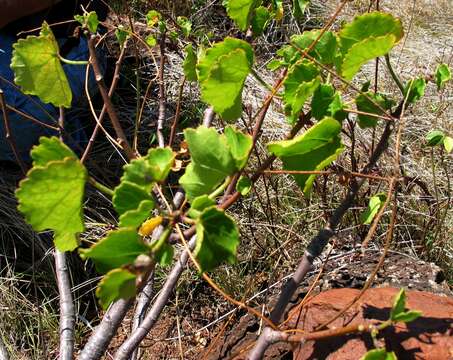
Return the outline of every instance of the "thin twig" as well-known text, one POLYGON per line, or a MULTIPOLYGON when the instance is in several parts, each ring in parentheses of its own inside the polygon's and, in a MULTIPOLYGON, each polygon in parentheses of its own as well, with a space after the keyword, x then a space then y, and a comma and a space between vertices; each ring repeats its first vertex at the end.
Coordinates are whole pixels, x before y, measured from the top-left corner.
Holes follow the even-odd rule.
POLYGON ((4 94, 2 89, 0 89, 0 106, 2 110, 3 119, 5 131, 5 138, 9 144, 14 156, 21 170, 24 175, 26 174, 26 167, 19 154, 15 140, 11 130, 8 112, 4 98, 4 94))

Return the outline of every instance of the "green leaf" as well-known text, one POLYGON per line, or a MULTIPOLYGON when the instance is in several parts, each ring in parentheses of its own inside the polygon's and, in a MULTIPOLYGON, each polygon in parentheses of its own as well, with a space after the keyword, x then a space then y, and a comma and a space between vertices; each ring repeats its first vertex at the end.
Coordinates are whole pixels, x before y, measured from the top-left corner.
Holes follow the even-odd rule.
MULTIPOLYGON (((375 38, 386 37, 390 35, 394 36, 393 44, 397 43, 404 35, 402 24, 400 20, 393 17, 392 15, 381 12, 371 12, 358 16, 351 22, 347 24, 341 29, 339 33, 341 52, 345 55, 356 44, 368 39, 375 38)), ((364 51, 368 50, 364 47, 362 47, 364 51)))
POLYGON ((135 228, 125 228, 112 231, 109 232, 106 237, 87 249, 80 249, 80 256, 84 259, 90 259, 94 261, 97 270, 102 273, 105 273, 111 270, 125 265, 132 264, 138 255, 147 253, 151 250, 142 240, 135 228))
POLYGON ((138 208, 124 212, 119 219, 119 227, 130 227, 137 228, 149 217, 151 210, 153 210, 155 205, 154 201, 148 200, 144 200, 139 204, 138 208))
POLYGON ((447 153, 451 153, 453 150, 453 138, 448 136, 446 136, 443 141, 444 147, 447 153))
POLYGON ((73 159, 77 159, 76 154, 65 144, 56 137, 40 137, 39 141, 39 145, 34 145, 31 151, 31 156, 33 160, 33 166, 45 166, 51 161, 56 161, 63 160, 68 157, 73 159))
POLYGON ((362 213, 361 218, 361 222, 364 224, 371 224, 372 221, 384 204, 386 200, 386 194, 381 193, 373 196, 370 198, 368 206, 364 213, 362 213))
POLYGON ((347 80, 351 80, 364 64, 371 60, 388 53, 394 46, 396 42, 396 37, 392 34, 384 36, 367 38, 351 46, 343 59, 341 66, 341 70, 343 77, 347 80))
POLYGON ((439 130, 431 130, 426 136, 426 141, 428 146, 436 146, 440 144, 444 141, 445 137, 445 133, 443 131, 439 130))
POLYGON ((210 271, 222 263, 227 262, 233 265, 236 261, 236 254, 239 243, 239 231, 233 219, 217 208, 212 207, 203 211, 197 222, 196 227, 197 241, 194 253, 201 267, 201 272, 210 271))
POLYGON ((446 82, 447 82, 452 79, 451 71, 447 64, 441 64, 437 66, 436 73, 435 72, 436 83, 438 90, 440 90, 444 87, 446 82))
POLYGON ((228 16, 234 21, 240 30, 245 31, 249 27, 250 23, 254 10, 259 4, 262 1, 254 0, 225 0, 225 4, 228 16))
POLYGON ((261 6, 255 9, 255 13, 252 19, 252 23, 251 24, 254 37, 255 36, 260 36, 264 31, 268 24, 271 19, 271 14, 267 8, 263 6, 261 6))
POLYGON ((253 185, 251 181, 248 177, 242 176, 241 176, 238 181, 236 185, 236 190, 241 193, 242 196, 245 196, 249 194, 251 190, 253 185))
POLYGON ((406 303, 406 297, 405 290, 401 289, 398 293, 394 299, 393 305, 390 314, 390 318, 391 320, 395 320, 395 316, 404 312, 406 303))
POLYGON ((334 100, 335 90, 332 85, 328 84, 321 84, 314 92, 311 104, 312 114, 313 117, 318 120, 322 120, 326 116, 330 115, 329 107, 334 100))
MULTIPOLYGON (((388 110, 393 106, 393 102, 389 101, 384 95, 378 93, 368 92, 365 94, 359 94, 355 100, 358 111, 379 115, 384 114, 384 111, 380 109, 384 109, 388 110), (380 104, 381 108, 379 108, 375 103, 380 104), (370 99, 374 100, 374 104, 370 99)), ((358 114, 358 123, 361 128, 375 127, 378 122, 378 118, 368 115, 358 114)))
POLYGON ((285 111, 287 115, 287 119, 290 124, 294 124, 297 120, 302 109, 305 103, 314 92, 320 83, 319 70, 315 65, 307 60, 302 60, 291 67, 288 73, 288 75, 284 83, 284 88, 283 99, 285 106, 285 111))
POLYGON ((295 17, 298 18, 302 17, 302 16, 305 12, 305 11, 308 6, 310 2, 310 0, 293 0, 293 12, 295 17))
POLYGON ((112 202, 115 209, 119 215, 121 215, 128 211, 137 209, 142 201, 147 200, 151 201, 153 200, 149 192, 144 189, 138 185, 132 182, 128 181, 122 181, 114 190, 114 194, 112 198, 112 202))
MULTIPOLYGON (((309 53, 309 55, 324 64, 327 65, 333 64, 337 51, 337 39, 333 32, 327 31, 322 34, 322 35, 313 48, 309 53)), ((321 32, 320 30, 304 31, 301 35, 292 35, 291 40, 292 47, 287 49, 286 50, 286 60, 293 64, 296 59, 297 61, 302 56, 301 51, 304 51, 311 47, 312 43, 317 40, 321 32)))
POLYGON ((405 89, 404 94, 406 99, 407 99, 405 103, 410 104, 414 103, 423 97, 425 92, 426 85, 426 81, 422 78, 417 78, 419 79, 412 80, 407 83, 405 89))
POLYGON ((149 191, 155 181, 160 182, 166 179, 174 163, 175 155, 169 147, 164 148, 158 148, 150 149, 147 155, 138 159, 135 159, 123 167, 124 171, 121 181, 127 181, 135 184, 141 187, 145 190, 149 191))
POLYGON ((198 196, 212 192, 225 178, 235 172, 235 162, 230 152, 226 138, 217 133, 215 129, 201 126, 196 129, 186 129, 184 133, 192 159, 192 162, 187 166, 185 174, 180 179, 180 184, 184 189, 189 200, 191 200, 198 196))
POLYGON ((167 243, 163 243, 155 253, 154 255, 157 262, 162 266, 166 266, 171 265, 173 258, 174 251, 173 246, 167 243))
POLYGON ((230 152, 231 155, 234 160, 235 164, 235 168, 238 170, 242 169, 246 164, 248 160, 248 157, 253 145, 253 141, 251 136, 247 134, 242 133, 241 131, 237 130, 231 126, 227 126, 225 129, 225 135, 230 152))
POLYGON ((150 46, 151 47, 153 47, 157 45, 157 41, 156 37, 152 35, 148 35, 145 39, 146 44, 150 46))
POLYGON ((96 290, 96 294, 103 309, 106 310, 110 304, 119 299, 130 299, 136 294, 136 275, 124 269, 114 269, 107 273, 100 282, 96 290))
POLYGON ((87 28, 93 34, 97 32, 97 30, 99 23, 98 17, 96 11, 92 11, 83 15, 75 15, 74 18, 77 21, 83 26, 87 28))
POLYGON ((348 113, 344 110, 345 106, 342 100, 341 95, 337 92, 336 92, 332 101, 329 106, 328 111, 334 119, 335 119, 341 122, 342 121, 346 118, 348 113))
POLYGON ((77 235, 84 230, 82 209, 85 183, 87 179, 87 172, 85 168, 77 159, 70 158, 60 161, 50 161, 45 167, 35 166, 29 171, 25 180, 21 181, 19 188, 16 192, 16 196, 19 202, 18 208, 35 231, 54 230, 54 245, 61 251, 73 251, 79 244, 77 235))
POLYGON ((147 24, 149 27, 153 27, 157 24, 159 23, 162 18, 162 17, 161 13, 155 10, 150 10, 146 15, 147 24))
POLYGON ((58 44, 48 24, 44 22, 39 36, 28 36, 24 39, 19 39, 13 46, 13 51, 11 67, 15 75, 15 83, 20 86, 23 93, 38 96, 45 103, 50 103, 56 107, 63 106, 67 108, 71 107, 72 97, 72 92, 67 78, 60 61, 58 51, 59 51, 58 44))
MULTIPOLYGON (((341 125, 337 120, 330 118, 325 118, 303 134, 291 140, 280 141, 268 144, 268 151, 282 160, 284 169, 288 170, 303 171, 315 171, 322 170, 338 157, 344 148, 341 142, 340 134, 341 132, 341 125)), ((310 192, 311 188, 316 175, 305 175, 299 174, 294 176, 297 183, 307 196, 310 192)))
POLYGON ((385 348, 381 348, 383 349, 374 349, 367 352, 360 360, 397 360, 396 355, 392 352, 387 352, 385 348))
POLYGON ((422 312, 418 311, 410 310, 412 311, 408 311, 400 313, 394 316, 393 320, 399 322, 401 322, 408 323, 413 321, 421 316, 422 316, 422 312))
POLYGON ((190 35, 192 28, 192 22, 186 17, 182 16, 178 16, 176 20, 177 20, 177 23, 180 27, 184 36, 187 37, 190 35))
POLYGON ((129 33, 127 30, 126 31, 122 25, 119 25, 115 31, 115 35, 119 44, 121 48, 123 47, 129 35, 129 33))
POLYGON ((253 62, 254 55, 251 47, 247 42, 237 39, 227 37, 224 41, 216 44, 200 56, 197 66, 198 76, 201 86, 201 96, 204 101, 213 106, 214 110, 218 113, 226 120, 234 120, 241 116, 242 108, 242 92, 245 80, 251 69, 253 62))
POLYGON ((197 81, 197 74, 196 70, 197 56, 194 50, 193 49, 192 44, 188 44, 185 48, 185 52, 186 54, 183 65, 184 73, 185 77, 190 81, 197 81))
POLYGON ((191 206, 187 213, 188 216, 195 219, 198 218, 203 210, 216 204, 216 202, 207 195, 197 196, 191 203, 191 206))

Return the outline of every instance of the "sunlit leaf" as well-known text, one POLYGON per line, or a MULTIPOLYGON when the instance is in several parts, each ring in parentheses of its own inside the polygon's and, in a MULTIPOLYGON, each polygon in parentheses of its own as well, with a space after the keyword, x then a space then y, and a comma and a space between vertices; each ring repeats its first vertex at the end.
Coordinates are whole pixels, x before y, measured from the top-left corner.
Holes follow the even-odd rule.
POLYGON ((197 241, 194 253, 200 265, 202 272, 211 271, 219 265, 225 262, 233 264, 236 262, 236 254, 239 243, 239 232, 234 220, 227 215, 222 211, 214 207, 212 207, 203 211, 197 222, 196 227, 197 241))
POLYGON ((148 35, 145 39, 146 44, 150 46, 151 47, 153 47, 157 45, 157 41, 156 37, 152 35, 148 35))
POLYGON ((244 196, 248 195, 251 190, 253 185, 251 181, 248 177, 242 176, 241 176, 238 181, 236 185, 236 190, 241 193, 242 196, 244 196))
POLYGON ((176 20, 177 20, 177 23, 180 27, 184 36, 187 37, 189 36, 192 30, 192 22, 186 17, 182 16, 178 16, 176 20))
POLYGON ((440 64, 437 68, 435 73, 436 83, 438 90, 440 90, 444 87, 446 82, 447 82, 452 79, 451 71, 447 64, 440 64))
POLYGON ((85 249, 80 249, 80 256, 84 259, 91 259, 95 264, 98 271, 102 273, 105 273, 111 270, 125 265, 132 264, 138 255, 147 253, 151 250, 142 240, 134 228, 124 228, 108 232, 106 237, 102 239, 89 248, 85 249))
POLYGON ((373 196, 370 198, 369 203, 367 208, 361 216, 361 222, 364 224, 371 224, 372 221, 384 204, 387 198, 385 194, 381 193, 373 196))
POLYGON ((247 135, 240 131, 228 125, 225 129, 225 135, 230 152, 230 153, 234 160, 236 169, 238 170, 243 168, 247 164, 248 157, 253 145, 253 141, 251 136, 247 135))
POLYGON ((108 272, 101 280, 96 290, 96 294, 103 309, 106 310, 110 304, 119 299, 130 299, 136 294, 136 275, 124 269, 115 269, 108 272))
POLYGON ((57 107, 62 106, 69 108, 71 106, 72 94, 68 80, 59 59, 59 49, 58 44, 48 24, 44 22, 39 36, 28 36, 24 39, 19 39, 13 46, 13 51, 11 67, 15 75, 15 82, 25 94, 36 95, 45 103, 50 103, 57 107))
POLYGON ((184 74, 187 80, 192 81, 197 81, 197 75, 196 68, 197 60, 197 56, 194 50, 193 49, 192 44, 190 44, 185 47, 185 51, 186 55, 183 64, 184 74))
POLYGON ((162 17, 161 13, 155 10, 150 10, 146 15, 147 24, 149 27, 153 27, 157 24, 158 24, 162 17))
POLYGON ((436 146, 440 144, 444 141, 445 135, 445 134, 443 131, 439 130, 431 130, 426 136, 426 141, 428 146, 436 146))
POLYGON ((414 103, 419 100, 424 96, 425 92, 426 84, 426 80, 423 78, 419 78, 414 80, 410 80, 406 85, 404 93, 406 99, 406 103, 409 104, 414 103))
POLYGON ((302 56, 301 51, 307 50, 317 39, 317 41, 313 48, 309 53, 310 56, 316 59, 322 63, 328 65, 333 64, 337 51, 337 38, 332 32, 328 31, 324 32, 318 40, 318 38, 321 34, 321 30, 312 30, 310 31, 306 31, 299 35, 293 35, 291 38, 291 43, 295 48, 298 54, 296 58, 297 60, 302 56))
POLYGON ((385 348, 381 349, 374 349, 367 352, 360 360, 397 360, 397 358, 394 352, 387 352, 385 348))
POLYGON ((225 0, 224 3, 225 4, 228 16, 234 21, 240 30, 245 31, 249 27, 250 23, 254 10, 259 4, 262 1, 256 0, 225 0))
POLYGON ((294 124, 297 120, 305 102, 309 99, 319 85, 320 84, 319 71, 317 67, 312 63, 306 60, 303 60, 292 66, 284 83, 284 88, 283 98, 288 121, 290 124, 294 124))
POLYGON ((70 157, 60 161, 49 161, 46 166, 36 166, 29 171, 25 180, 21 181, 19 188, 16 192, 16 196, 19 202, 18 208, 35 231, 54 230, 54 245, 61 251, 72 251, 79 245, 78 236, 84 229, 82 210, 85 183, 87 179, 87 172, 83 165, 76 159, 70 157))
POLYGON ((302 17, 302 16, 305 12, 306 9, 310 3, 310 0, 293 0, 293 12, 295 17, 298 18, 302 17))
POLYGON ((408 311, 400 313, 394 316, 393 320, 397 322, 401 322, 408 323, 413 321, 422 316, 422 312, 413 310, 409 311, 408 311))
POLYGON ((405 290, 401 289, 395 297, 394 300, 392 308, 390 314, 390 320, 394 320, 396 315, 397 315, 404 312, 406 304, 406 297, 405 290))
POLYGON ((155 205, 154 201, 148 200, 144 200, 139 204, 138 208, 124 212, 119 218, 119 227, 130 227, 137 228, 149 217, 151 210, 153 210, 155 205))
POLYGON ((121 48, 123 47, 129 35, 129 33, 127 30, 126 31, 122 25, 119 25, 115 31, 115 35, 119 44, 121 48))
POLYGON ((74 16, 75 20, 79 22, 81 25, 86 27, 93 34, 97 32, 97 29, 99 24, 99 20, 96 11, 92 11, 83 15, 76 15, 74 16))
POLYGON ((204 195, 197 197, 191 202, 191 206, 187 213, 188 216, 192 218, 198 218, 203 210, 216 204, 216 202, 207 195, 204 195))
POLYGON ((447 153, 451 153, 453 150, 453 138, 448 136, 446 136, 443 141, 444 147, 447 153))
POLYGON ((119 215, 121 215, 128 211, 137 209, 142 201, 146 200, 153 201, 153 200, 149 192, 132 182, 126 181, 122 181, 121 184, 114 189, 114 194, 112 198, 112 202, 115 209, 119 215))
POLYGON ((262 34, 266 28, 271 18, 271 14, 267 8, 263 6, 261 6, 255 9, 255 11, 254 16, 253 16, 251 25, 254 36, 258 36, 262 34))
MULTIPOLYGON (((355 100, 357 108, 360 112, 371 113, 371 114, 382 115, 384 114, 384 110, 389 110, 394 103, 388 99, 383 95, 378 93, 369 92, 358 95, 355 100), (371 98, 374 102, 370 101, 371 98), (377 106, 379 103, 380 107, 377 106)), ((379 118, 369 115, 362 114, 358 114, 358 123, 361 128, 375 127, 377 125, 379 118)))
MULTIPOLYGON (((268 144, 268 151, 282 160, 284 169, 288 170, 303 171, 316 171, 321 170, 330 164, 343 151, 343 147, 340 136, 341 129, 341 125, 337 120, 330 118, 325 118, 303 134, 291 140, 280 141, 268 144)), ((298 174, 293 177, 307 196, 310 192, 311 188, 316 175, 304 174, 298 174)))
POLYGON ((76 154, 65 144, 56 137, 41 137, 39 140, 39 145, 34 146, 31 151, 31 156, 33 160, 33 166, 44 166, 51 161, 62 160, 69 157, 70 158, 77 159, 76 154))

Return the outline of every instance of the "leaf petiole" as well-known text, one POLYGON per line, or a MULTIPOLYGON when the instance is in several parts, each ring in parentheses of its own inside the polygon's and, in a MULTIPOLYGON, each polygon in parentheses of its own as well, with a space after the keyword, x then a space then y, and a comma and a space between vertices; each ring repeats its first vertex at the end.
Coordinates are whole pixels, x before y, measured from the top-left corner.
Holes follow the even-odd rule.
POLYGON ((60 60, 62 62, 66 64, 73 65, 88 65, 89 63, 89 61, 81 60, 70 60, 65 58, 60 55, 58 55, 58 57, 60 60))
POLYGON ((223 183, 208 196, 210 199, 214 199, 223 192, 230 183, 232 179, 230 176, 228 176, 223 183))

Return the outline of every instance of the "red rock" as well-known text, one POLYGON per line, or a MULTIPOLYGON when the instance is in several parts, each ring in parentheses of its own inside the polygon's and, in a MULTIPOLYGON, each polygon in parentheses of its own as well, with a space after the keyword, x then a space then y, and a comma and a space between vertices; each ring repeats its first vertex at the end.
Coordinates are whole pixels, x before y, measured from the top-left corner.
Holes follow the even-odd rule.
MULTIPOLYGON (((423 312, 423 316, 408 324, 399 323, 397 326, 388 328, 378 336, 382 346, 386 346, 387 350, 395 352, 399 360, 408 359, 453 360, 453 299, 449 297, 436 295, 428 292, 418 291, 407 291, 406 309, 419 310, 423 312)), ((314 342, 309 342, 294 349, 294 360, 316 359, 347 360, 359 359, 369 350, 373 348, 372 340, 369 334, 353 334, 314 342)), ((317 326, 330 319, 339 311, 348 304, 359 294, 359 290, 351 289, 337 289, 324 292, 311 299, 301 312, 292 311, 289 316, 290 320, 288 328, 293 328, 297 327, 306 331, 313 331, 317 326)), ((361 323, 371 319, 384 320, 388 319, 393 300, 399 289, 393 288, 374 288, 366 291, 359 301, 354 305, 343 315, 329 326, 329 328, 361 323)))

